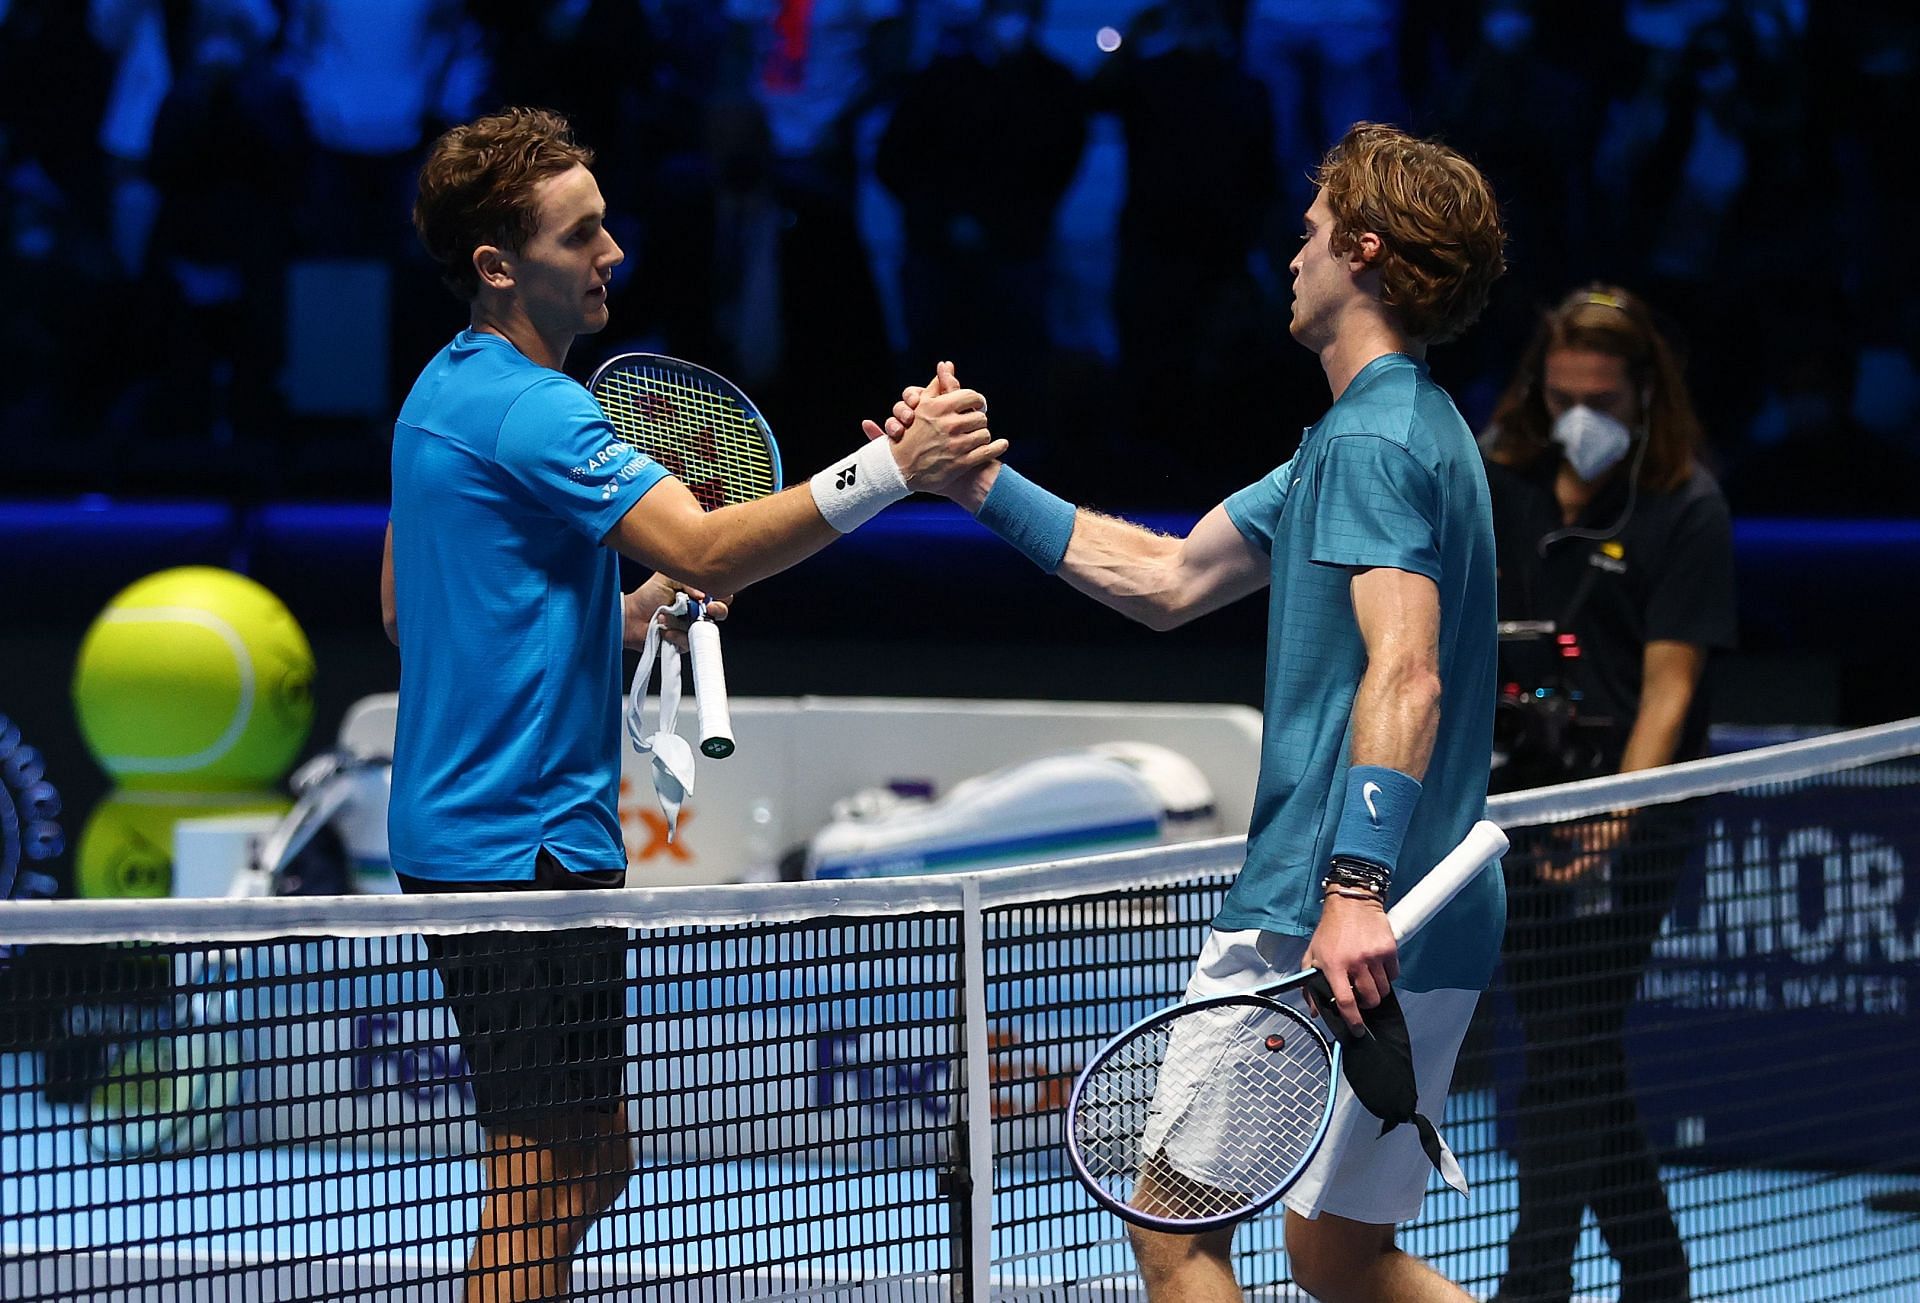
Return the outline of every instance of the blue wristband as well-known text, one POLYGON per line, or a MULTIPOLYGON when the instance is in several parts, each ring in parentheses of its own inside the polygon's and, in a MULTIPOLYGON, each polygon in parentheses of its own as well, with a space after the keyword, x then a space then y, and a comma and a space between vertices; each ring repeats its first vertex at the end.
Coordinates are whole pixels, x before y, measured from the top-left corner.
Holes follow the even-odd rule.
POLYGON ((1349 769, 1342 814, 1333 849, 1334 857, 1348 857, 1373 863, 1389 871, 1395 870, 1408 825, 1422 790, 1421 783, 1403 772, 1382 766, 1362 765, 1349 769))
POLYGON ((1076 507, 1037 485, 1004 464, 975 518, 1050 575, 1058 570, 1068 546, 1075 522, 1076 507))

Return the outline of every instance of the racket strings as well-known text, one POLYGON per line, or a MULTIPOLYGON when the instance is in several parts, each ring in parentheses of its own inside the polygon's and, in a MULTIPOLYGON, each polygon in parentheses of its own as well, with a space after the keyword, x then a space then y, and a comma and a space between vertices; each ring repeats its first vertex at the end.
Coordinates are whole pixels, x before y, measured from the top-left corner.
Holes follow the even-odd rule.
POLYGON ((1313 1152, 1333 1090, 1333 1065, 1324 1041, 1295 1015, 1268 1006, 1243 1004, 1190 1013, 1142 1029, 1089 1071, 1072 1124, 1074 1143, 1086 1172, 1113 1200, 1168 1222, 1203 1222, 1243 1215, 1264 1205, 1290 1182, 1313 1152))
POLYGON ((225 1110, 238 1091, 242 1074, 253 1062, 243 1033, 251 1023, 242 1006, 242 970, 233 951, 192 956, 169 1024, 146 1029, 113 1051, 87 1102, 89 1144, 101 1157, 129 1159, 200 1148, 225 1131, 225 1110))
POLYGON ((611 368, 596 379, 594 392, 619 438, 647 453, 688 486, 706 510, 769 495, 779 489, 778 474, 760 421, 729 394, 654 365, 611 368))

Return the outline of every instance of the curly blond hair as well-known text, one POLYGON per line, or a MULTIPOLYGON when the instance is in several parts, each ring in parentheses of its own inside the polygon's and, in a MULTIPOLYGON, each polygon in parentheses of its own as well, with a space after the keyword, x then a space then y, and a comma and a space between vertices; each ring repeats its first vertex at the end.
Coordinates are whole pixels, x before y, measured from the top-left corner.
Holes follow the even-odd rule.
POLYGON ((471 259, 476 248, 486 243, 518 251, 537 233, 539 215, 533 192, 542 181, 593 161, 594 151, 574 141, 568 120, 554 111, 514 106, 448 130, 433 143, 419 176, 412 221, 428 253, 440 267, 443 281, 458 297, 471 302, 480 287, 471 259))
POLYGON ((1363 233, 1376 233, 1384 248, 1376 264, 1381 274, 1382 303, 1396 312, 1408 335, 1427 343, 1443 343, 1458 336, 1481 314, 1493 282, 1504 272, 1505 233, 1491 185, 1471 162, 1438 141, 1419 139, 1389 125, 1364 122, 1354 124, 1321 162, 1312 178, 1323 190, 1334 220, 1330 243, 1334 254, 1350 256, 1363 233))

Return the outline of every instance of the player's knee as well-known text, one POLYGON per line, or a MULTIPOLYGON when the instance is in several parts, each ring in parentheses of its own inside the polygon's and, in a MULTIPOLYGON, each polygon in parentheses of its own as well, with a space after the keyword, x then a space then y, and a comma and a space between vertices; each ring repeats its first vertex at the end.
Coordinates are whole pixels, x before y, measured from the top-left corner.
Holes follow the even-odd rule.
POLYGON ((1368 1255, 1357 1258, 1314 1250, 1303 1255, 1294 1253, 1289 1246, 1290 1273, 1295 1284, 1320 1303, 1358 1303, 1368 1297, 1368 1255))
POLYGON ((1196 1265, 1211 1262, 1224 1267, 1229 1262, 1231 1232, 1213 1232, 1199 1235, 1166 1233, 1129 1225, 1128 1232, 1138 1267, 1151 1295, 1159 1297, 1161 1291, 1180 1279, 1182 1274, 1196 1265))
POLYGON ((1365 1299, 1377 1265, 1386 1256, 1396 1252, 1393 1229, 1325 1215, 1313 1221, 1290 1214, 1287 1220, 1286 1242, 1291 1274, 1296 1285, 1322 1303, 1346 1303, 1365 1299))
POLYGON ((590 1206, 589 1215, 597 1216, 612 1207, 625 1191, 638 1170, 637 1156, 633 1144, 624 1138, 606 1140, 595 1148, 592 1171, 583 1193, 590 1206))
POLYGON ((1129 1225, 1127 1232, 1139 1269, 1150 1290, 1177 1267, 1175 1247, 1166 1243, 1173 1238, 1164 1234, 1129 1225))
POLYGON ((575 1141, 545 1145, 537 1168, 544 1176, 507 1183, 491 1193, 498 1206, 496 1218, 503 1225, 549 1227, 561 1239, 577 1240, 591 1222, 611 1208, 623 1194, 639 1166, 632 1142, 623 1137, 607 1137, 593 1141, 575 1141))
POLYGON ((571 1224, 592 1221, 612 1207, 625 1191, 638 1167, 632 1143, 624 1138, 607 1137, 600 1140, 567 1145, 556 1152, 556 1180, 540 1192, 546 1204, 544 1214, 557 1223, 571 1224))

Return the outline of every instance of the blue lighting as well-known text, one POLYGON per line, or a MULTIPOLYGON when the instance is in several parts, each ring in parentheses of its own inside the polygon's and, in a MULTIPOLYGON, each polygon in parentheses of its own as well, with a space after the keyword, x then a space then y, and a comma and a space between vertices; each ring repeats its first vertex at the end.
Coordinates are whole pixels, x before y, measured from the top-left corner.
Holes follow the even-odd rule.
MULTIPOLYGON (((131 501, 89 494, 61 501, 0 500, 0 552, 11 558, 54 559, 67 551, 122 547, 151 557, 157 565, 176 563, 173 554, 181 549, 231 551, 238 557, 263 544, 288 553, 307 547, 377 545, 388 518, 385 503, 272 503, 240 508, 221 501, 131 501)), ((1736 551, 1744 565, 1777 566, 1798 558, 1831 567, 1853 553, 1876 567, 1920 567, 1920 520, 1825 520, 1768 518, 1738 520, 1734 527, 1736 551)), ((945 502, 915 502, 891 509, 850 537, 845 545, 862 552, 924 545, 944 548, 999 545, 961 509, 945 502)), ((1158 511, 1122 514, 1160 532, 1183 536, 1198 520, 1193 513, 1158 511)))

